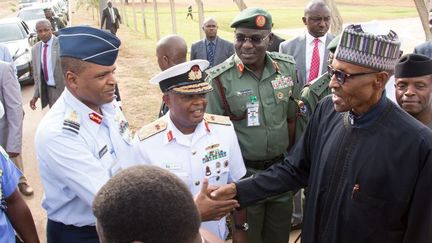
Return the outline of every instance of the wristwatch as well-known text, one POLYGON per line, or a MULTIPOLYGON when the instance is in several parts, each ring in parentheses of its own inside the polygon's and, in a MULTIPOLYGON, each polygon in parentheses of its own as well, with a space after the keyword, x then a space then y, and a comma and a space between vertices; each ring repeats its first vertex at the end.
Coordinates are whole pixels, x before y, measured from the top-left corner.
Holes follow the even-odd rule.
POLYGON ((244 223, 240 225, 239 224, 235 224, 235 228, 239 230, 246 231, 249 229, 249 226, 247 222, 244 223))

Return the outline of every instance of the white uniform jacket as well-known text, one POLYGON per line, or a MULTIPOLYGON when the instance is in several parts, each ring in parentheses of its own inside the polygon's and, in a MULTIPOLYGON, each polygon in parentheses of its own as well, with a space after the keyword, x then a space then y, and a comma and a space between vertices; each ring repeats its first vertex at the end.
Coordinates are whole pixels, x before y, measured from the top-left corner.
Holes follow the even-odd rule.
POLYGON ((65 89, 63 93, 39 124, 35 137, 36 152, 45 193, 42 205, 46 210, 49 219, 68 225, 81 226, 95 225, 95 218, 92 212, 91 206, 95 195, 102 186, 116 173, 121 170, 123 162, 133 160, 131 137, 126 119, 115 101, 101 106, 102 114, 98 114, 86 106, 65 89))
MULTIPOLYGON (((209 181, 209 185, 223 185, 238 180, 244 176, 246 171, 234 127, 228 117, 206 114, 204 119, 196 128, 194 133, 190 135, 185 135, 178 130, 172 122, 170 118, 170 111, 167 114, 154 122, 141 128, 135 136, 134 148, 136 155, 136 161, 141 164, 149 164, 158 166, 166 169, 175 174, 185 182, 193 195, 197 195, 201 188, 202 181, 206 176, 209 181)), ((227 234, 225 217, 218 221, 203 222, 201 226, 214 233, 224 240, 227 234)))

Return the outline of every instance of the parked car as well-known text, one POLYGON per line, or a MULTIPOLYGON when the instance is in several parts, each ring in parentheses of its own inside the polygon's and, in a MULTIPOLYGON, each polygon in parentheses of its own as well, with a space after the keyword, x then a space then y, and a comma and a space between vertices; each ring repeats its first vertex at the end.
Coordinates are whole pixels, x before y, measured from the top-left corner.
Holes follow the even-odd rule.
POLYGON ((18 6, 19 9, 26 8, 24 7, 29 7, 38 2, 38 0, 20 0, 18 6))
POLYGON ((50 8, 53 10, 54 16, 56 16, 59 18, 67 25, 66 16, 61 12, 62 10, 57 6, 59 5, 54 4, 51 2, 46 2, 44 3, 38 3, 30 7, 28 7, 24 8, 19 11, 17 16, 26 22, 32 32, 36 32, 35 28, 36 22, 42 19, 45 19, 44 9, 46 8, 50 8))
POLYGON ((22 20, 18 18, 6 18, 4 19, 0 19, 0 42, 6 45, 13 58, 15 66, 17 70, 17 75, 18 79, 21 84, 29 83, 33 83, 32 64, 31 50, 32 46, 36 43, 37 37, 35 33, 30 33, 29 29, 26 23, 22 20))

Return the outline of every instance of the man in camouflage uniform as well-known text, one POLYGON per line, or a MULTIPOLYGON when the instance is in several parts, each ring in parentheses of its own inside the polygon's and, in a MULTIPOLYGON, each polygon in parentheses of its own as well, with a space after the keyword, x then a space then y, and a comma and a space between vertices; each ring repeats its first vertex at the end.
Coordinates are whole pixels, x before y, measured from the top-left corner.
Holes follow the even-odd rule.
POLYGON ((66 27, 65 23, 58 17, 56 16, 54 16, 54 14, 51 8, 46 8, 45 7, 44 12, 46 19, 50 21, 53 30, 53 34, 57 36, 58 34, 57 35, 58 30, 59 30, 66 27))
MULTIPOLYGON (((207 79, 215 89, 208 96, 207 112, 229 116, 232 121, 239 140, 241 150, 249 175, 259 173, 273 164, 282 162, 284 153, 294 142, 297 105, 295 100, 298 96, 300 91, 297 81, 294 58, 284 54, 266 52, 274 37, 271 32, 272 22, 272 17, 267 11, 257 8, 248 8, 239 13, 230 26, 235 29, 235 38, 234 42, 235 54, 219 65, 209 70, 207 79)), ((269 242, 274 243, 288 243, 292 206, 292 193, 288 192, 265 200, 254 206, 247 208, 247 222, 249 227, 237 224, 241 219, 234 219, 236 228, 246 230, 248 234, 248 242, 253 243, 269 242)))
MULTIPOLYGON (((299 116, 297 120, 296 129, 296 137, 298 138, 302 135, 310 117, 314 111, 320 100, 331 93, 331 89, 329 87, 329 83, 331 78, 326 71, 325 73, 320 76, 311 82, 302 89, 300 98, 303 104, 300 103, 300 112, 299 116)), ((327 47, 329 51, 329 56, 328 61, 329 65, 333 59, 333 55, 335 51, 340 38, 341 37, 337 36, 331 41, 327 47)))

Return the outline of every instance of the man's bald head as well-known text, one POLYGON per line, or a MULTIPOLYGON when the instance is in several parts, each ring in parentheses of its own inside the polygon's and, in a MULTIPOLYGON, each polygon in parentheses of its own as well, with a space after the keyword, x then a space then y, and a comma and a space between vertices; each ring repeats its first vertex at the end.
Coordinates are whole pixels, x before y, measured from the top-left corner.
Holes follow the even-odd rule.
POLYGON ((330 26, 330 21, 331 17, 330 10, 326 3, 321 0, 315 0, 309 2, 306 6, 304 11, 304 15, 302 18, 303 23, 305 24, 308 30, 309 34, 316 38, 324 36, 327 32, 330 26))
POLYGON ((187 45, 184 39, 178 35, 170 35, 163 38, 157 43, 156 52, 157 57, 159 66, 162 71, 163 71, 175 65, 182 63, 186 61, 187 49, 187 45))

